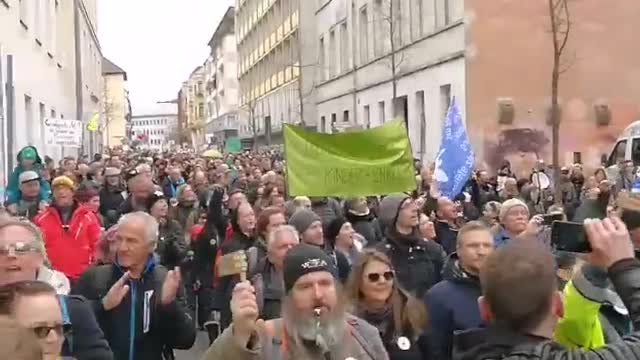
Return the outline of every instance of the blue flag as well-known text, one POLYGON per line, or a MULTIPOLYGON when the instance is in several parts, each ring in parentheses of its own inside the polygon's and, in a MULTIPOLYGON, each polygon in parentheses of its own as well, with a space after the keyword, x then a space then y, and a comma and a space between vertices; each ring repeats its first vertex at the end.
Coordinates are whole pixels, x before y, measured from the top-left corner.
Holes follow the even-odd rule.
POLYGON ((452 199, 459 194, 470 177, 474 166, 474 154, 467 134, 466 129, 461 117, 461 113, 456 101, 455 97, 453 97, 444 123, 441 145, 435 161, 435 177, 439 190, 442 195, 452 199))

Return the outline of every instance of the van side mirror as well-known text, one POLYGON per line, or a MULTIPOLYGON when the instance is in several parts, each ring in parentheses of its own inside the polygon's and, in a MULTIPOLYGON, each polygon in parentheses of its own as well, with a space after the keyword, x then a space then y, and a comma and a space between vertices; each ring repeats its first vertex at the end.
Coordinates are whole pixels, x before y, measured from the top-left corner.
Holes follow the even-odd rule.
POLYGON ((607 166, 608 159, 606 154, 602 154, 601 157, 601 165, 605 167, 607 166))

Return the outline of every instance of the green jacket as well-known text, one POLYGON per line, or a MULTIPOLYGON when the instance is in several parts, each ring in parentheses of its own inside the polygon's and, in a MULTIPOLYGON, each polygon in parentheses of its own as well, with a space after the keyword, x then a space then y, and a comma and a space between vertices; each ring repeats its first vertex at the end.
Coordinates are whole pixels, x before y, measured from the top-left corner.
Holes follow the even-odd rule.
POLYGON ((563 293, 564 297, 564 315, 560 320, 556 327, 554 334, 554 340, 569 349, 579 348, 588 349, 594 349, 605 345, 603 330, 599 317, 599 313, 601 304, 587 299, 575 288, 571 280, 566 286, 563 293))

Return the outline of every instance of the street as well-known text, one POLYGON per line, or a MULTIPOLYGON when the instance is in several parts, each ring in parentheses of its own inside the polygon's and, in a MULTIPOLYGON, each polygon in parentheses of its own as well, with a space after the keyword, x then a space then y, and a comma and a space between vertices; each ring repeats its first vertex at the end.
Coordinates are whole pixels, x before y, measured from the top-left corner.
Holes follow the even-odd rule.
POLYGON ((206 332, 199 331, 194 346, 190 350, 186 351, 175 351, 176 356, 176 360, 199 360, 208 347, 208 337, 206 332))

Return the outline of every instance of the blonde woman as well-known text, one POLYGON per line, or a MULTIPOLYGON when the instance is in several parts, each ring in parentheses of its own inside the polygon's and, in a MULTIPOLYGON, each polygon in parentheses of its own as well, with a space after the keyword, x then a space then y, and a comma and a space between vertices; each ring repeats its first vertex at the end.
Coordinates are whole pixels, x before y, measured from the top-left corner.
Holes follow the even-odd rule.
POLYGON ((376 250, 366 249, 362 254, 359 260, 352 269, 346 292, 352 305, 354 314, 362 318, 378 329, 389 356, 389 360, 419 360, 426 359, 427 353, 423 333, 426 323, 426 310, 423 303, 398 286, 390 259, 384 254, 376 250))

